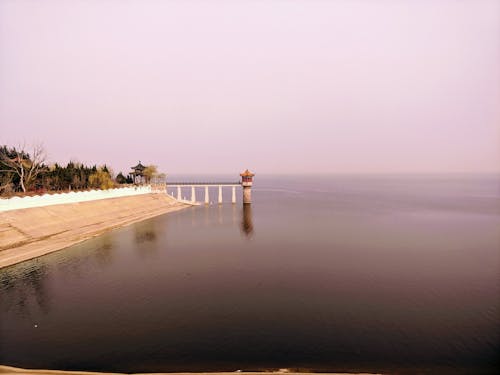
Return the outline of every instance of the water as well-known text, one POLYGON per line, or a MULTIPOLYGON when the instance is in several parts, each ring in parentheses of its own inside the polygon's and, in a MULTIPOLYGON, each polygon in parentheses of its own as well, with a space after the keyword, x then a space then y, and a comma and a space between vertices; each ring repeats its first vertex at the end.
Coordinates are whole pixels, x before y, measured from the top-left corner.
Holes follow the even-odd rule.
MULTIPOLYGON (((374 371, 406 373, 497 373, 500 344, 500 197, 498 176, 256 176, 252 206, 244 211, 240 203, 196 207, 124 227, 65 250, 1 270, 0 363, 23 367, 132 372, 169 371, 261 370, 285 368, 318 371, 374 371)), ((230 201, 230 189, 225 192, 225 201, 230 201)))

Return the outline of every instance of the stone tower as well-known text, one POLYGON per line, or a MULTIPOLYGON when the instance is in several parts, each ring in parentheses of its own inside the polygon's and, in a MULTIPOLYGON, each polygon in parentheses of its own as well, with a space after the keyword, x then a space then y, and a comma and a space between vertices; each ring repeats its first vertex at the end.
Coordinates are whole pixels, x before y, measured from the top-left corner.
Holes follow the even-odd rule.
POLYGON ((243 204, 250 204, 251 202, 251 190, 253 179, 254 174, 247 169, 242 173, 240 175, 242 178, 241 184, 243 188, 243 204))

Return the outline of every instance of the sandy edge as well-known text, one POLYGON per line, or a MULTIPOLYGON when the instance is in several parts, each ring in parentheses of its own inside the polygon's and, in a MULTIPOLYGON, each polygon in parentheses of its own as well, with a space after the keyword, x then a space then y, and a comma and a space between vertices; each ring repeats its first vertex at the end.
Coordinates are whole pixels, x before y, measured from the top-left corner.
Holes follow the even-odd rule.
MULTIPOLYGON (((93 229, 86 233, 83 233, 76 237, 69 238, 64 232, 47 239, 42 239, 19 246, 0 251, 0 269, 61 250, 98 236, 113 229, 122 227, 154 217, 193 206, 184 202, 178 202, 177 200, 175 204, 139 214, 132 213, 128 216, 124 218, 120 218, 115 221, 104 224, 95 224, 93 229)), ((110 198, 113 199, 123 199, 121 198, 110 198)), ((29 208, 24 210, 29 211, 29 208)))
MULTIPOLYGON (((21 374, 44 375, 130 375, 123 373, 110 373, 96 372, 74 371, 48 370, 37 370, 25 369, 1 365, 0 366, 0 374, 13 374, 17 375, 21 374)), ((312 374, 319 375, 323 374, 334 375, 376 375, 372 373, 305 373, 297 372, 295 373, 285 372, 203 372, 191 373, 187 372, 175 373, 134 373, 133 375, 186 375, 198 374, 217 375, 257 375, 261 374, 270 375, 277 374, 281 375, 285 374, 302 375, 312 374)))

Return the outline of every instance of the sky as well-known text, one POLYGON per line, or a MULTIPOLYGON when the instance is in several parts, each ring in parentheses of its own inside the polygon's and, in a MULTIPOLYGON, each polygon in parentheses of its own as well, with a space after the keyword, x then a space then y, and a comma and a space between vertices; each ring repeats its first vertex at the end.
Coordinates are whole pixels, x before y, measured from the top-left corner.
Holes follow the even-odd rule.
POLYGON ((43 1, 1 0, 0 5, 0 144, 11 145, 43 143, 50 162, 76 161, 111 165, 115 172, 126 171, 138 162, 157 165, 163 173, 238 173, 247 168, 258 173, 387 173, 500 172, 500 0, 331 0, 174 1, 132 0, 43 1))

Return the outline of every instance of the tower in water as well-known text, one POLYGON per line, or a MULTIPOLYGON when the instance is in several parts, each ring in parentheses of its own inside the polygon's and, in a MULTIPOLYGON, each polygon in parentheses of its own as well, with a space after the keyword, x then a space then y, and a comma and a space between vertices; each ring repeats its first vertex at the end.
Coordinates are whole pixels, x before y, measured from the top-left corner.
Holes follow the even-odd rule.
POLYGON ((241 184, 243 188, 243 204, 250 204, 251 202, 251 189, 253 181, 254 174, 247 169, 242 173, 240 175, 242 178, 241 184))

